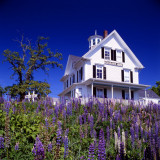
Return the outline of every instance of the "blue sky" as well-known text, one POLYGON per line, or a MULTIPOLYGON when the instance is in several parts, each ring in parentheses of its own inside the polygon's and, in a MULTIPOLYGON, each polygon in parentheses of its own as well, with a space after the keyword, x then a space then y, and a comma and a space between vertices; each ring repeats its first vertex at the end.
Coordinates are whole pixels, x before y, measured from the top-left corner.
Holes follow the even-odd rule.
POLYGON ((50 0, 1 0, 0 3, 0 85, 4 87, 15 83, 15 80, 10 78, 12 71, 8 63, 2 63, 3 58, 2 54, 5 49, 17 50, 18 46, 13 40, 14 39, 19 38, 19 33, 23 33, 27 37, 35 41, 38 36, 45 36, 50 37, 48 45, 53 51, 57 50, 63 54, 63 60, 62 62, 64 69, 55 68, 49 72, 49 77, 40 71, 34 74, 36 80, 45 80, 50 84, 52 93, 49 96, 56 97, 62 90, 62 84, 59 79, 63 76, 69 53, 80 57, 88 51, 88 37, 94 34, 95 28, 99 34, 102 35, 104 30, 108 30, 109 33, 115 29, 120 35, 144 66, 145 68, 140 73, 140 84, 154 85, 156 81, 160 81, 160 66, 159 68, 160 60, 160 4, 159 0, 111 0, 101 0, 97 1, 91 0, 78 0, 80 1, 70 0, 67 1, 63 0, 56 1, 50 0))

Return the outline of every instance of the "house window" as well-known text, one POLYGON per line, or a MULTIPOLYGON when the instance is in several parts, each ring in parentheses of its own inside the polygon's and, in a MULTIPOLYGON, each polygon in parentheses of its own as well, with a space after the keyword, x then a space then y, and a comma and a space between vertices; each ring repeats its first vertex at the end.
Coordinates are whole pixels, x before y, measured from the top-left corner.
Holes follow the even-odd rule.
POLYGON ((105 58, 106 60, 110 60, 110 51, 109 50, 105 50, 105 58))
POLYGON ((93 45, 95 45, 95 39, 93 39, 93 45))
POLYGON ((130 73, 129 75, 130 71, 131 70, 124 70, 124 82, 131 82, 129 81, 130 79, 130 73))
POLYGON ((97 66, 97 78, 103 79, 102 78, 102 66, 97 66))
POLYGON ((96 97, 103 98, 103 89, 101 89, 97 88, 97 90, 96 97))
POLYGON ((81 98, 82 98, 82 88, 78 88, 78 97, 81 98))
POLYGON ((100 41, 100 39, 97 39, 97 45, 100 41))
POLYGON ((122 62, 122 52, 117 50, 116 54, 117 52, 117 60, 118 62, 122 62))

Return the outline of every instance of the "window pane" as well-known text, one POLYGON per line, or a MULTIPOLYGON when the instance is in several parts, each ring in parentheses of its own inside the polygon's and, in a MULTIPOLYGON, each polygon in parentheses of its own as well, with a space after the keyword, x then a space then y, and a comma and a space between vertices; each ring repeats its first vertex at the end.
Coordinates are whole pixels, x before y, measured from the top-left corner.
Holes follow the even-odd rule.
POLYGON ((110 52, 107 50, 105 50, 105 59, 110 60, 110 52))

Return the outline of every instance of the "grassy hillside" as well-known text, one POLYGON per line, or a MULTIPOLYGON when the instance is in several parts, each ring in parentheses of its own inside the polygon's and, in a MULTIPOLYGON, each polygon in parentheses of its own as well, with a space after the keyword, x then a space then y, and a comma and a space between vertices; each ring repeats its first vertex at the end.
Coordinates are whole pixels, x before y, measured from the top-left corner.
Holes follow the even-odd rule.
POLYGON ((126 106, 121 103, 117 103, 113 100, 104 99, 103 103, 101 103, 95 99, 82 106, 80 100, 76 99, 66 105, 62 103, 62 104, 54 106, 49 98, 34 103, 30 102, 22 102, 4 101, 1 97, 0 102, 0 159, 4 160, 6 159, 25 160, 60 159, 75 160, 82 159, 89 160, 122 159, 133 159, 137 160, 146 159, 144 160, 160 159, 160 106, 153 104, 151 104, 145 107, 139 105, 135 105, 132 100, 128 106, 126 106))

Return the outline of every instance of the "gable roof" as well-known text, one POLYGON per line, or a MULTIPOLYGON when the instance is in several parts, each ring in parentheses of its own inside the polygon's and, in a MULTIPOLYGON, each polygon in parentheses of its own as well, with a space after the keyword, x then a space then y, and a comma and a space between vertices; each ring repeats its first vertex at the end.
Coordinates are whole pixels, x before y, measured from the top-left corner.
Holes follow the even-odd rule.
POLYGON ((69 69, 69 65, 71 62, 72 60, 72 63, 76 63, 77 62, 82 58, 77 56, 71 55, 69 55, 66 67, 64 75, 67 75, 67 73, 69 69))
POLYGON ((88 57, 93 51, 99 47, 103 47, 103 46, 106 42, 112 35, 115 36, 120 43, 124 48, 130 55, 133 59, 137 65, 137 68, 141 69, 145 68, 144 67, 135 55, 128 46, 117 32, 118 31, 114 30, 106 37, 98 44, 90 50, 85 54, 81 57, 87 58, 88 58, 88 57))
MULTIPOLYGON (((160 98, 154 91, 150 90, 146 90, 146 97, 149 98, 156 98, 160 99, 160 98)), ((139 97, 145 97, 145 90, 139 90, 138 93, 139 93, 139 97)))

